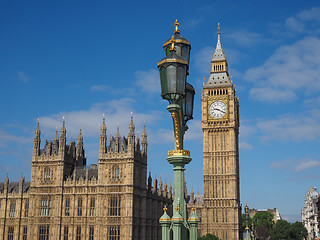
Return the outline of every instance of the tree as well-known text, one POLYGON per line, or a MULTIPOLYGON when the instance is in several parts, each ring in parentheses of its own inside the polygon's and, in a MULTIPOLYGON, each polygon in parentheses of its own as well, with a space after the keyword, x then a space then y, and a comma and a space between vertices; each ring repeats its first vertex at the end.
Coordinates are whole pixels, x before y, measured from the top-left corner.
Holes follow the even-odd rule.
POLYGON ((291 224, 290 229, 290 239, 301 240, 306 239, 308 235, 307 230, 301 222, 296 221, 295 223, 291 224))
POLYGON ((256 228, 263 226, 265 227, 269 230, 271 229, 274 223, 273 221, 274 215, 271 213, 267 211, 259 211, 254 215, 253 220, 255 224, 256 228))
POLYGON ((206 235, 199 238, 199 240, 219 240, 219 238, 212 234, 209 233, 207 234, 206 235))
POLYGON ((301 222, 296 222, 292 224, 284 220, 280 220, 275 223, 273 228, 271 231, 271 236, 273 240, 283 240, 281 239, 290 240, 302 240, 306 238, 307 238, 307 231, 306 229, 301 222))
POLYGON ((278 220, 274 225, 272 231, 271 229, 270 234, 273 240, 277 240, 288 239, 289 233, 291 226, 291 224, 285 220, 278 220))
POLYGON ((272 228, 274 223, 273 220, 273 214, 267 211, 262 211, 256 213, 253 218, 253 222, 255 223, 256 233, 257 237, 261 240, 265 239, 269 239, 270 235, 270 231, 272 228))

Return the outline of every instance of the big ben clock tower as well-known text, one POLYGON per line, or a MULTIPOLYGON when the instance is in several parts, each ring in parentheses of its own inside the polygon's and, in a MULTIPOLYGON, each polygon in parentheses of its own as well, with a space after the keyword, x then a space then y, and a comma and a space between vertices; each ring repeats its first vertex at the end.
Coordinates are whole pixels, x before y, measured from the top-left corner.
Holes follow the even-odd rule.
POLYGON ((204 207, 202 212, 201 235, 211 233, 224 240, 239 240, 240 218, 241 214, 239 184, 239 149, 238 145, 239 123, 239 101, 233 84, 228 72, 228 64, 221 45, 220 38, 220 28, 218 23, 218 38, 216 48, 211 60, 211 73, 209 78, 204 85, 203 94, 201 99, 202 103, 202 119, 203 141, 203 175, 204 197, 204 207))

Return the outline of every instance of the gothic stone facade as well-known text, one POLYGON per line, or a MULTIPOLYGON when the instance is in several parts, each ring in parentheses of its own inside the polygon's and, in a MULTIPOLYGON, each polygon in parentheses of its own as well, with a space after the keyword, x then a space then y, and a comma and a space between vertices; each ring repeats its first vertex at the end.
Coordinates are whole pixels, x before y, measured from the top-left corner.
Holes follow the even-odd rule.
POLYGON ((77 144, 71 140, 70 144, 66 145, 66 131, 64 122, 60 132, 60 138, 57 133, 53 141, 46 141, 44 148, 40 150, 40 134, 39 123, 35 133, 32 161, 31 182, 25 182, 22 176, 19 183, 9 183, 8 176, 4 183, 0 183, 0 238, 4 240, 72 240, 120 239, 122 240, 161 239, 161 230, 159 224, 159 218, 162 214, 162 209, 165 204, 171 210, 172 198, 172 187, 160 182, 159 187, 155 178, 153 186, 150 175, 147 182, 147 135, 144 128, 140 141, 139 137, 135 137, 135 127, 131 117, 128 138, 120 137, 119 128, 115 137, 111 137, 107 146, 106 128, 104 119, 101 128, 98 166, 94 164, 90 168, 86 167, 86 161, 81 130, 78 139, 77 144))

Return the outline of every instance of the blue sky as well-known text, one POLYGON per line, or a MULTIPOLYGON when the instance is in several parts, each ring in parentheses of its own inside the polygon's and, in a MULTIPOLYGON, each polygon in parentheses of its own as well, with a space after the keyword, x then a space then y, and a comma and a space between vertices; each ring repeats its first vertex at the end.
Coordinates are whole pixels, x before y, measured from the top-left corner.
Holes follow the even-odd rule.
POLYGON ((145 123, 148 134, 148 171, 160 178, 173 182, 173 172, 166 160, 167 152, 173 148, 172 119, 166 110, 167 102, 161 99, 157 64, 164 56, 163 43, 172 36, 174 19, 179 19, 181 35, 189 40, 192 44, 189 81, 196 89, 194 116, 186 136, 185 148, 191 151, 192 161, 186 169, 188 189, 202 192, 202 134, 200 118, 200 100, 203 77, 209 78, 210 57, 215 48, 217 36, 216 24, 220 21, 222 46, 228 59, 230 73, 235 84, 240 101, 240 174, 241 202, 257 209, 277 207, 281 215, 290 220, 299 220, 305 197, 310 185, 318 186, 320 178, 319 140, 320 134, 320 4, 316 1, 279 1, 195 1, 186 0, 173 2, 153 1, 128 1, 120 2, 94 1, 0 1, 0 79, 2 86, 0 90, 1 117, 0 122, 0 181, 4 181, 7 171, 11 181, 17 181, 22 173, 30 180, 33 139, 37 121, 40 117, 42 144, 47 139, 53 139, 56 129, 60 129, 65 115, 68 141, 77 137, 82 127, 88 164, 97 163, 99 130, 102 122, 102 113, 106 115, 108 137, 115 134, 117 124, 122 135, 127 135, 131 111, 136 125, 136 133, 141 132, 145 123))

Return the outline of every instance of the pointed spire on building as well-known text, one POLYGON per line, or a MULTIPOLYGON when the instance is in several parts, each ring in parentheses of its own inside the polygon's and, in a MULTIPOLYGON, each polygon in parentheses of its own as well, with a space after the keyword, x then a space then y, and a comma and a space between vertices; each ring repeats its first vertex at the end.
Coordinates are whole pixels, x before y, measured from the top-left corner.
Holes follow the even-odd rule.
POLYGON ((35 157, 40 155, 40 146, 41 140, 40 135, 41 133, 39 125, 39 119, 38 117, 37 127, 35 131, 34 145, 33 148, 33 158, 35 158, 35 157))
POLYGON ((217 43, 215 51, 211 59, 211 73, 208 79, 206 85, 205 83, 204 88, 224 87, 228 86, 232 86, 232 83, 229 77, 228 68, 228 63, 221 44, 220 29, 220 25, 218 22, 218 32, 217 43))
POLYGON ((119 152, 120 148, 119 144, 120 146, 120 137, 119 128, 119 124, 117 127, 117 131, 115 137, 115 152, 119 152))
POLYGON ((57 130, 54 138, 55 143, 56 142, 58 142, 59 138, 58 137, 57 130))
POLYGON ((218 28, 217 26, 218 32, 217 31, 218 35, 218 36, 216 48, 213 57, 212 55, 212 60, 220 60, 218 61, 226 60, 226 58, 223 52, 222 45, 221 46, 220 31, 220 25, 218 22, 218 28))
POLYGON ((66 140, 66 134, 65 121, 63 116, 63 124, 60 130, 59 148, 59 153, 61 156, 65 154, 66 140))
POLYGON ((152 186, 152 181, 151 172, 149 172, 148 183, 148 189, 151 190, 152 186))
POLYGON ((141 135, 141 154, 143 155, 147 155, 147 133, 145 128, 145 124, 141 135))
POLYGON ((163 192, 163 184, 161 176, 160 178, 159 184, 158 195, 161 196, 163 192))
POLYGON ((167 193, 168 189, 168 184, 167 186, 166 177, 165 179, 164 188, 164 192, 167 193))
MULTIPOLYGON (((103 115, 103 121, 101 127, 100 136, 99 153, 99 158, 101 159, 103 158, 105 153, 107 152, 106 149, 107 137, 106 132, 107 128, 106 127, 104 113, 103 115)), ((111 141, 111 138, 110 139, 111 141)))
POLYGON ((80 127, 80 130, 77 141, 76 152, 76 160, 78 161, 82 161, 84 156, 83 141, 82 131, 80 127))
POLYGON ((191 202, 194 203, 194 191, 192 186, 191 192, 191 196, 190 194, 191 200, 191 202))
POLYGON ((22 193, 23 191, 23 185, 24 181, 23 172, 21 172, 21 176, 19 182, 19 192, 22 193))
POLYGON ((135 144, 135 126, 133 120, 133 114, 131 111, 131 118, 129 126, 128 141, 128 154, 134 154, 135 144))
POLYGON ((8 192, 9 180, 8 176, 8 172, 7 172, 4 184, 4 193, 7 193, 8 192))
POLYGON ((170 181, 169 185, 169 189, 168 196, 169 198, 173 198, 172 188, 171 181, 170 181))
POLYGON ((157 183, 158 185, 156 174, 155 175, 153 183, 153 193, 156 193, 158 188, 157 183))
POLYGON ((139 134, 138 132, 136 139, 136 144, 135 149, 138 154, 139 154, 140 150, 141 150, 140 147, 140 141, 139 134))

